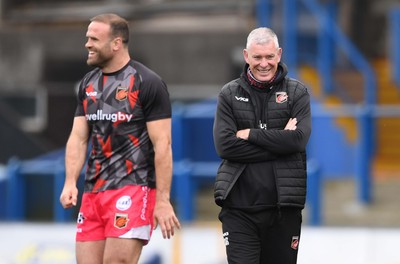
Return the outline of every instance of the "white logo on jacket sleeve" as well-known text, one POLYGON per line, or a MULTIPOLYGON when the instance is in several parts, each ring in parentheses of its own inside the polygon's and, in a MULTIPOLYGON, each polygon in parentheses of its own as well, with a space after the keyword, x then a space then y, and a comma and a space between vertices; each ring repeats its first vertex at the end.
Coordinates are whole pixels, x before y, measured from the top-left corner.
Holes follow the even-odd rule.
POLYGON ((247 102, 250 100, 248 98, 235 96, 235 99, 239 101, 247 102))

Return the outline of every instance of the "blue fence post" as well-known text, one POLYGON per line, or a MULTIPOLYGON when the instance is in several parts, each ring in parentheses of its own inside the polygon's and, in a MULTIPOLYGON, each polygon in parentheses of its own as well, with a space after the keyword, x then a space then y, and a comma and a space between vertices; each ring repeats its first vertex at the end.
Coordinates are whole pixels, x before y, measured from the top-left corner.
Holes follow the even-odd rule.
POLYGON ((268 10, 269 4, 269 0, 257 0, 256 3, 256 9, 257 23, 258 27, 266 27, 268 26, 269 18, 269 14, 268 10))
POLYGON ((143 264, 162 264, 163 262, 161 257, 160 254, 156 253, 154 253, 154 255, 143 264))
POLYGON ((359 137, 356 149, 356 176, 357 188, 358 200, 363 203, 367 204, 371 202, 371 175, 370 168, 372 151, 371 150, 371 132, 370 130, 372 119, 371 107, 367 106, 363 106, 360 110, 357 117, 358 121, 358 127, 359 137))
POLYGON ((59 201, 59 198, 63 188, 65 176, 65 166, 64 159, 60 158, 56 163, 54 174, 54 183, 53 212, 53 217, 56 222, 65 222, 71 219, 71 209, 67 210, 63 208, 59 201))
POLYGON ((175 183, 175 188, 177 204, 177 209, 179 217, 182 222, 187 222, 193 220, 194 216, 194 210, 195 212, 194 204, 193 187, 191 181, 191 173, 190 162, 183 160, 174 163, 174 174, 176 182, 175 183))
POLYGON ((324 12, 325 16, 321 16, 321 23, 319 31, 318 40, 319 45, 318 46, 318 61, 317 63, 319 71, 322 77, 321 79, 322 85, 322 90, 326 93, 331 93, 333 89, 332 70, 332 66, 333 64, 332 59, 332 55, 331 55, 333 48, 331 37, 329 33, 332 29, 332 22, 328 12, 324 12))
POLYGON ((297 23, 297 6, 296 4, 297 0, 283 0, 284 24, 283 22, 284 33, 283 44, 285 60, 284 60, 288 67, 290 71, 293 78, 297 78, 297 29, 296 31, 297 23))
POLYGON ((186 136, 184 132, 186 131, 184 114, 185 112, 185 107, 180 104, 174 104, 173 109, 172 132, 173 154, 174 159, 173 180, 173 184, 172 188, 173 198, 176 203, 177 210, 180 220, 184 222, 192 220, 194 215, 192 186, 191 179, 191 174, 190 161, 185 158, 185 144, 187 144, 186 136))
POLYGON ((321 177, 319 167, 315 160, 311 160, 307 162, 307 173, 308 171, 307 180, 307 203, 310 209, 309 215, 310 219, 310 225, 318 226, 322 224, 321 207, 321 199, 322 201, 321 192, 321 177))
POLYGON ((9 160, 7 168, 8 181, 7 182, 7 199, 6 218, 10 220, 22 220, 25 216, 25 194, 26 192, 25 187, 25 183, 23 179, 23 175, 21 173, 21 162, 17 158, 13 158, 9 160))

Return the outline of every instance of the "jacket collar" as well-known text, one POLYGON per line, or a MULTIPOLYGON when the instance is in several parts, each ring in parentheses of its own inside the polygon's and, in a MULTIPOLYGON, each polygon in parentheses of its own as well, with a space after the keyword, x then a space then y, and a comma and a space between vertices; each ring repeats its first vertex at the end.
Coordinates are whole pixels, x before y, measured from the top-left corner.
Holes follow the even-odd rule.
MULTIPOLYGON (((282 82, 286 76, 288 72, 287 66, 284 63, 280 62, 279 61, 277 72, 278 73, 275 77, 273 81, 270 84, 269 82, 269 87, 271 88, 276 85, 282 82)), ((250 66, 246 63, 244 67, 244 69, 240 76, 240 78, 242 81, 241 83, 244 89, 247 90, 251 88, 258 89, 259 91, 259 88, 252 86, 247 76, 247 71, 249 67, 250 66)))

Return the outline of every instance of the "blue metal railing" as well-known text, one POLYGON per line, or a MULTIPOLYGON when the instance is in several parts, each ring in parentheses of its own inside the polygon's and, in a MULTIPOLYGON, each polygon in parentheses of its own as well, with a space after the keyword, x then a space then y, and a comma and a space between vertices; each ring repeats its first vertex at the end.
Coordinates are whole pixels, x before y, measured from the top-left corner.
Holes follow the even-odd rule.
POLYGON ((323 80, 329 80, 330 83, 322 87, 332 87, 332 71, 331 71, 333 62, 330 58, 330 54, 333 52, 333 48, 327 40, 328 35, 333 39, 335 44, 343 50, 350 60, 363 76, 364 82, 364 103, 371 105, 376 103, 376 80, 375 73, 369 63, 365 58, 347 37, 345 36, 332 18, 329 11, 321 7, 313 0, 302 0, 306 7, 310 10, 320 23, 321 27, 320 36, 321 41, 326 42, 321 44, 320 59, 319 66, 321 75, 323 80))
POLYGON ((7 167, 8 181, 6 197, 7 197, 6 212, 6 216, 7 220, 26 220, 26 216, 27 206, 32 205, 32 203, 27 202, 26 192, 28 187, 26 183, 26 176, 32 174, 42 177, 49 177, 53 179, 53 195, 52 204, 53 220, 59 222, 67 221, 71 219, 71 210, 64 210, 59 202, 59 197, 63 187, 65 175, 64 156, 54 159, 42 159, 23 161, 14 158, 10 160, 7 167))
MULTIPOLYGON (((317 119, 321 119, 341 117, 351 117, 356 119, 358 135, 355 147, 354 171, 355 177, 357 198, 360 203, 368 204, 373 200, 372 183, 372 156, 370 152, 371 132, 369 128, 370 125, 375 119, 383 117, 388 118, 400 118, 400 106, 390 105, 383 106, 375 105, 345 105, 327 108, 320 104, 312 106, 313 116, 313 122, 317 119)), ((318 162, 318 156, 314 159, 318 162)), ((323 174, 324 168, 321 168, 323 174)))
MULTIPOLYGON (((317 54, 318 64, 318 70, 322 77, 322 89, 326 92, 331 92, 333 87, 332 70, 334 62, 335 47, 340 48, 347 56, 356 69, 362 74, 364 81, 364 100, 365 104, 375 104, 376 98, 376 80, 375 73, 369 63, 365 58, 347 37, 342 32, 335 22, 333 18, 336 12, 336 5, 332 2, 328 4, 326 8, 321 7, 315 0, 303 0, 299 1, 291 0, 284 0, 281 2, 283 5, 283 41, 285 49, 285 58, 292 70, 296 68, 297 62, 297 43, 296 39, 298 22, 297 17, 300 2, 309 10, 320 26, 318 34, 319 49, 317 54)), ((269 23, 268 9, 272 5, 271 1, 265 0, 257 0, 257 17, 259 26, 267 26, 269 23)))
POLYGON ((307 163, 307 195, 306 206, 309 210, 308 216, 309 218, 309 224, 314 226, 318 226, 323 223, 322 204, 323 199, 322 192, 322 184, 321 173, 319 165, 316 160, 311 159, 307 163))
POLYGON ((256 10, 257 25, 261 27, 261 26, 265 26, 268 24, 269 18, 269 12, 267 11, 271 10, 269 8, 269 0, 256 0, 256 10))
MULTIPOLYGON (((313 122, 319 119, 329 119, 341 117, 351 117, 356 119, 358 135, 357 140, 354 146, 355 154, 353 171, 355 176, 357 198, 359 202, 366 204, 370 203, 372 199, 371 170, 371 156, 369 152, 370 144, 370 132, 368 127, 371 119, 380 116, 384 116, 388 114, 382 111, 382 109, 375 107, 359 105, 345 105, 327 108, 320 104, 312 104, 313 122)), ((318 162, 318 156, 313 158, 318 162)), ((321 168, 323 174, 325 168, 321 168)), ((317 142, 310 144, 319 144, 317 142)), ((341 166, 339 163, 337 166, 341 166)))
POLYGON ((297 11, 296 13, 297 5, 297 0, 284 0, 283 3, 283 29, 284 33, 283 42, 283 47, 285 47, 285 62, 289 68, 292 73, 293 78, 297 78, 297 58, 298 60, 297 51, 297 34, 296 27, 294 26, 297 20, 297 11))
MULTIPOLYGON (((334 52, 334 46, 331 44, 335 44, 342 49, 349 59, 359 71, 362 75, 364 80, 364 101, 365 109, 370 109, 376 102, 376 86, 377 88, 375 72, 365 58, 352 43, 343 33, 332 18, 332 16, 335 12, 335 5, 331 4, 327 9, 322 8, 315 0, 301 0, 304 4, 312 13, 317 19, 321 25, 319 38, 320 42, 319 62, 318 63, 319 71, 322 77, 322 89, 326 92, 330 92, 333 86, 332 73, 333 64, 334 62, 332 56, 334 52), (329 36, 335 43, 331 43, 329 36)), ((363 128, 370 132, 362 139, 366 140, 365 149, 365 154, 370 156, 368 158, 370 161, 375 149, 375 131, 373 119, 367 118, 363 120, 363 128)), ((366 175, 365 182, 369 181, 368 175, 366 175)))
MULTIPOLYGON (((298 18, 301 3, 308 10, 317 21, 319 28, 317 35, 318 48, 317 55, 317 67, 321 78, 322 86, 321 88, 324 93, 330 93, 333 89, 334 85, 334 81, 332 77, 332 72, 335 62, 335 58, 336 48, 340 48, 359 72, 362 74, 364 81, 364 104, 359 107, 353 106, 351 110, 347 107, 334 110, 329 113, 330 117, 342 117, 344 116, 356 118, 358 125, 359 136, 356 149, 357 158, 355 163, 355 175, 357 186, 358 199, 363 203, 369 203, 371 200, 371 185, 370 164, 375 147, 375 138, 374 117, 379 114, 376 105, 376 78, 375 73, 369 63, 352 43, 342 32, 335 22, 336 13, 337 7, 335 2, 330 0, 324 8, 316 0, 304 0, 300 1, 290 0, 282 0, 283 24, 283 46, 285 49, 285 61, 292 71, 296 69, 298 65, 298 18)), ((400 53, 397 49, 400 43, 400 10, 392 13, 392 28, 399 34, 393 33, 393 37, 394 61, 397 64, 395 76, 400 81, 400 53)), ((266 9, 272 5, 272 1, 258 1, 257 11, 259 15, 263 15, 262 9, 266 9)), ((269 17, 263 18, 261 16, 259 26, 267 26, 269 17)), ((318 118, 318 110, 312 112, 318 118)), ((294 75, 298 75, 295 71, 294 75)))

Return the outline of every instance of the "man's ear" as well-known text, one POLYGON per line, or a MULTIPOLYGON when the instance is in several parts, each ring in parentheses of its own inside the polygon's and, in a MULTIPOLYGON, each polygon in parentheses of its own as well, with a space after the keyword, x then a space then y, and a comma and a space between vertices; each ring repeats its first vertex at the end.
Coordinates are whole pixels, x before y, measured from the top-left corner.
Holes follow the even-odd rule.
POLYGON ((247 49, 245 49, 243 50, 243 54, 244 60, 245 60, 247 64, 249 64, 248 61, 248 54, 249 56, 247 49))
POLYGON ((123 44, 122 39, 123 38, 118 37, 116 38, 112 41, 112 46, 113 50, 117 50, 121 49, 123 44))
POLYGON ((283 50, 281 49, 283 48, 279 48, 278 50, 279 62, 280 62, 283 50))

